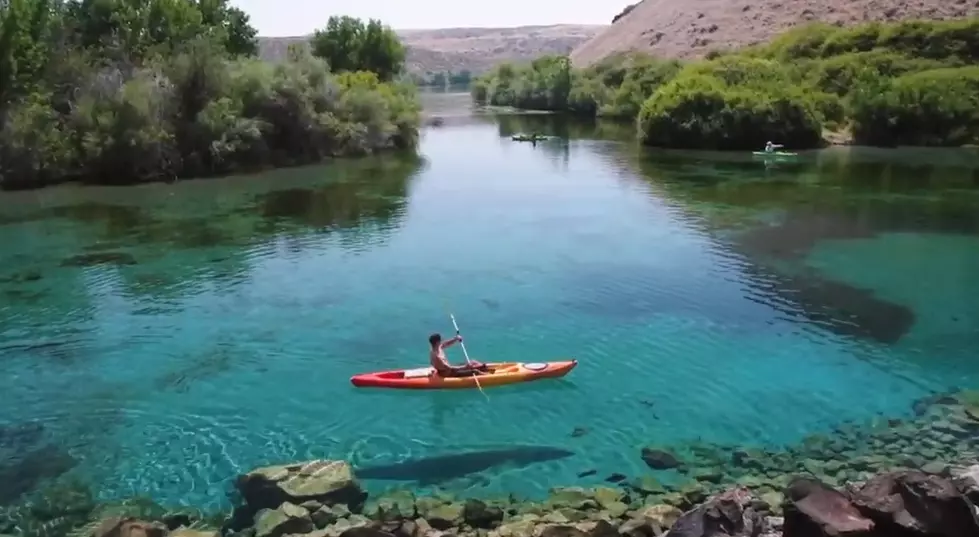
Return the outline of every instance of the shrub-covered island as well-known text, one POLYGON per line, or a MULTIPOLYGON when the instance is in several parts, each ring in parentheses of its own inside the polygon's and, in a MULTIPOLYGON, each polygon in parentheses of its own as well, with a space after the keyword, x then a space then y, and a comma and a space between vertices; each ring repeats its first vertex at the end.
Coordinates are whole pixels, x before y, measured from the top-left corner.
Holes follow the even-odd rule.
POLYGON ((393 31, 372 20, 367 24, 348 17, 335 17, 312 38, 311 46, 292 49, 288 63, 274 64, 258 61, 256 33, 246 14, 222 0, 200 2, 189 0, 8 0, 0 5, 0 188, 29 188, 71 180, 118 184, 224 174, 251 169, 316 162, 327 157, 365 154, 384 149, 412 147, 417 141, 420 107, 413 86, 393 81, 403 66, 404 50, 393 31))
POLYGON ((475 102, 528 109, 559 111, 583 115, 636 119, 640 138, 649 146, 722 149, 759 149, 768 139, 795 149, 820 146, 825 130, 849 132, 855 144, 876 145, 960 146, 979 142, 979 19, 968 20, 873 23, 847 28, 821 24, 806 25, 792 30, 767 43, 736 51, 710 54, 708 58, 686 64, 634 54, 617 55, 585 69, 574 69, 566 57, 543 57, 524 67, 503 64, 474 82, 472 93, 475 102))

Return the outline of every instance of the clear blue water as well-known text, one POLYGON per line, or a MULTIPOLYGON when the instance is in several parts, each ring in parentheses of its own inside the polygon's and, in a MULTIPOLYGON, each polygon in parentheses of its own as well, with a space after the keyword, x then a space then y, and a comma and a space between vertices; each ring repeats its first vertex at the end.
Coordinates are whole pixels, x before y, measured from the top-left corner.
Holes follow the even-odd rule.
MULTIPOLYGON (((787 444, 845 421, 909 414, 911 401, 938 390, 979 386, 979 190, 979 160, 971 153, 904 153, 834 150, 803 155, 798 162, 769 165, 736 155, 643 152, 614 133, 544 119, 461 115, 425 132, 418 159, 391 157, 234 178, 125 188, 68 188, 0 195, 0 294, 0 396, 3 467, 27 477, 81 476, 108 498, 147 494, 166 504, 226 507, 230 478, 259 465, 322 457, 369 465, 454 452, 526 445, 571 449, 574 457, 491 471, 441 484, 459 494, 539 496, 555 485, 595 484, 611 473, 645 474, 639 448, 697 440, 754 445, 787 444), (424 365, 428 333, 452 331, 448 313, 456 314, 472 358, 493 361, 577 358, 581 365, 563 380, 476 391, 420 393, 355 389, 348 380, 355 373, 424 365), (129 254, 135 265, 62 266, 64 259, 96 251, 129 254), (510 142, 509 133, 533 128, 564 136, 564 140, 534 145, 510 142), (39 462, 28 455, 46 446, 62 455, 39 462), (31 421, 44 425, 40 434, 23 433, 31 421)), ((400 483, 367 481, 375 492, 400 483)))

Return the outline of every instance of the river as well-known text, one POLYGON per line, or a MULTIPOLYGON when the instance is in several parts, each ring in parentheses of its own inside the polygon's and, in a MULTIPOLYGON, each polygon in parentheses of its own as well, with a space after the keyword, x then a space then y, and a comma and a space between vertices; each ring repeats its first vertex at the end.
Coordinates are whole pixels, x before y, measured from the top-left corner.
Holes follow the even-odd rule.
MULTIPOLYGON (((77 477, 95 485, 104 497, 148 495, 163 503, 226 508, 231 477, 259 465, 318 457, 344 458, 362 466, 448 453, 532 445, 570 449, 574 456, 496 469, 439 484, 464 494, 539 496, 555 485, 599 484, 611 472, 635 477, 649 471, 638 454, 644 444, 668 446, 695 440, 748 445, 783 445, 846 422, 910 414, 912 401, 936 392, 979 385, 979 157, 974 151, 835 149, 803 153, 791 161, 763 161, 744 154, 640 150, 625 126, 564 121, 554 116, 471 114, 463 94, 426 95, 430 114, 444 116, 443 126, 425 128, 418 156, 392 155, 247 176, 121 188, 71 187, 0 194, 0 409, 0 474, 6 476, 0 504, 55 478, 77 477), (472 358, 491 361, 580 360, 566 379, 476 391, 411 393, 353 388, 348 378, 355 373, 424 365, 429 333, 452 334, 449 312, 456 314, 472 358), (511 142, 510 135, 533 130, 557 137, 536 144, 511 142)), ((392 486, 392 482, 366 482, 371 491, 392 486)))

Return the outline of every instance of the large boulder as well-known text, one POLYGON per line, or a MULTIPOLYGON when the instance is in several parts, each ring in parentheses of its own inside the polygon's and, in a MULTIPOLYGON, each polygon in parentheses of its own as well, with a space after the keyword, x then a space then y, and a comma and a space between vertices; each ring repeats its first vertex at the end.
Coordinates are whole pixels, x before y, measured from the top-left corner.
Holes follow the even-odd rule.
POLYGON ((965 468, 957 468, 952 470, 953 482, 959 490, 964 494, 975 504, 979 504, 979 465, 973 465, 965 468))
POLYGON ((315 460, 300 463, 259 468, 238 477, 236 485, 248 506, 256 511, 262 509, 275 509, 285 502, 301 504, 310 500, 314 500, 324 505, 345 504, 358 511, 368 496, 360 487, 349 464, 343 461, 315 460))
POLYGON ((764 518, 751 507, 752 495, 746 488, 738 487, 727 490, 681 516, 667 533, 667 537, 756 537, 761 534, 764 524, 764 518))
POLYGON ((944 537, 974 537, 979 535, 979 522, 974 504, 947 478, 916 471, 904 471, 878 475, 851 491, 851 500, 858 509, 874 521, 880 535, 940 535, 944 537))
POLYGON ((785 535, 795 537, 822 537, 826 536, 847 537, 861 537, 870 536, 874 526, 873 521, 866 517, 840 492, 814 479, 806 478, 795 478, 785 490, 784 517, 783 530, 785 535))

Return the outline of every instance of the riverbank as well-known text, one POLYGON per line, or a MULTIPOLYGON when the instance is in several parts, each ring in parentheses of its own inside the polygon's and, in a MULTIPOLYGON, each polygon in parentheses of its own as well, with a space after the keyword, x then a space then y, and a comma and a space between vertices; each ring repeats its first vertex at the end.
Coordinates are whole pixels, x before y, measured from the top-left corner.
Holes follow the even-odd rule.
POLYGON ((824 130, 851 133, 853 144, 872 146, 963 146, 979 142, 979 124, 975 119, 979 103, 979 74, 970 55, 979 31, 979 18, 961 20, 870 23, 844 28, 820 23, 797 27, 766 43, 735 51, 715 51, 702 60, 684 62, 650 57, 637 53, 617 54, 584 69, 574 68, 567 57, 542 57, 529 66, 502 65, 473 82, 472 95, 474 102, 525 109, 558 111, 576 115, 621 118, 636 123, 640 140, 649 146, 688 149, 757 150, 770 140, 795 150, 817 148, 837 141, 823 136, 824 130))
POLYGON ((868 537, 934 535, 967 536, 979 530, 975 505, 979 497, 979 393, 962 391, 915 402, 912 419, 881 419, 865 425, 843 424, 827 435, 812 435, 799 444, 778 450, 709 444, 674 446, 647 445, 637 452, 651 470, 645 476, 608 475, 605 486, 556 488, 544 500, 458 498, 447 492, 418 497, 408 488, 370 497, 346 461, 313 460, 260 468, 238 477, 234 483, 238 506, 233 512, 208 514, 190 509, 169 510, 139 498, 119 503, 96 503, 89 489, 78 483, 65 483, 34 495, 22 503, 0 511, 0 534, 21 536, 92 535, 96 537, 201 537, 220 534, 241 537, 282 537, 286 535, 408 537, 447 535, 479 537, 600 537, 608 535, 649 536, 671 529, 672 537, 717 535, 705 529, 720 523, 732 535, 859 535, 868 537))

